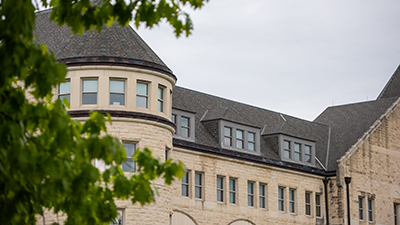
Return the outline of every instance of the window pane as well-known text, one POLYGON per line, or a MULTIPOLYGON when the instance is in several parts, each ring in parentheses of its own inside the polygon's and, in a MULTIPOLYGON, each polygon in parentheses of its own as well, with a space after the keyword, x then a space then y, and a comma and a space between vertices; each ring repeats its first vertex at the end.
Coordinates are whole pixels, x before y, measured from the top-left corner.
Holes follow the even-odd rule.
POLYGON ((147 108, 147 97, 139 96, 137 96, 136 101, 136 106, 142 108, 147 108))
POLYGON ((202 185, 202 183, 201 174, 197 173, 195 175, 195 184, 198 185, 202 185))
POLYGON ((182 196, 187 196, 185 197, 189 196, 189 192, 188 185, 182 184, 182 191, 181 192, 182 196))
POLYGON ((232 139, 227 137, 225 137, 224 140, 224 145, 227 146, 232 146, 232 139))
POLYGON ((259 195, 261 196, 265 196, 265 186, 261 184, 259 186, 259 195))
POLYGON ((82 100, 82 104, 97 104, 97 93, 83 93, 82 100))
POLYGON ((132 157, 135 151, 135 144, 133 143, 124 143, 124 147, 127 157, 132 157))
POLYGON ((162 101, 158 101, 158 106, 157 104, 158 110, 159 112, 163 112, 163 102, 162 101))
POLYGON ((236 194, 235 196, 236 193, 234 192, 230 192, 229 195, 230 200, 229 200, 231 204, 235 204, 236 203, 236 199, 235 201, 236 197, 235 198, 236 194))
POLYGON ((311 202, 310 197, 310 193, 306 193, 305 197, 306 203, 310 203, 311 202))
POLYGON ((306 215, 311 215, 311 206, 310 205, 306 205, 306 215))
POLYGON ((120 94, 110 93, 110 105, 124 105, 124 96, 125 96, 124 94, 120 94))
POLYGON ((290 149, 290 142, 288 141, 284 141, 284 149, 290 149))
POLYGON ((231 133, 231 128, 225 127, 224 128, 224 135, 227 136, 231 137, 232 136, 231 133))
POLYGON ((83 92, 97 92, 97 80, 83 80, 83 92))
POLYGON ((243 149, 243 141, 242 140, 238 140, 237 138, 236 143, 236 148, 243 149))
POLYGON ((217 190, 217 201, 222 202, 223 200, 223 194, 222 190, 217 190))
POLYGON ((62 99, 66 98, 68 101, 69 103, 70 101, 70 95, 69 94, 67 95, 60 95, 59 98, 63 103, 64 100, 62 99))
POLYGON ((184 175, 181 180, 182 183, 188 183, 188 172, 185 172, 184 175))
POLYGON ((280 188, 279 187, 278 192, 279 199, 283 199, 284 197, 284 195, 283 188, 280 188))
POLYGON ((255 144, 250 142, 248 142, 248 150, 254 151, 255 149, 255 144))
POLYGON ((127 160, 122 162, 122 168, 124 172, 131 172, 135 171, 135 163, 133 159, 132 158, 128 158, 127 160))
POLYGON ((222 189, 223 187, 223 178, 221 177, 217 177, 217 187, 218 189, 222 189))
POLYGON ((201 193, 201 187, 196 186, 195 189, 195 198, 202 198, 201 193))
POLYGON ((124 81, 112 80, 110 82, 110 92, 115 92, 124 93, 125 82, 124 81))
POLYGON ((236 138, 239 139, 243 139, 243 131, 239 130, 236 130, 236 138))
POLYGON ((184 137, 189 137, 189 129, 187 128, 181 127, 181 136, 184 137))
POLYGON ((250 132, 248 132, 248 141, 255 142, 255 134, 250 132))
POLYGON ((284 158, 290 158, 290 151, 288 151, 284 150, 284 158))
POLYGON ((68 81, 66 82, 60 83, 59 88, 59 94, 65 94, 70 93, 70 81, 68 81))
POLYGON ((296 143, 295 142, 294 147, 295 152, 300 152, 300 144, 296 143))
POLYGON ((311 146, 305 145, 305 154, 311 154, 311 146))
POLYGON ((189 118, 185 117, 182 116, 181 119, 181 126, 184 127, 189 127, 189 118))
POLYGON ((254 188, 253 189, 254 184, 250 182, 248 182, 248 192, 249 194, 253 194, 254 188))
POLYGON ((175 114, 172 114, 171 120, 175 125, 176 123, 176 118, 175 114))
POLYGON ((162 101, 163 97, 163 91, 164 89, 159 87, 158 90, 158 99, 161 99, 162 101))
POLYGON ((147 96, 148 94, 148 84, 142 83, 137 83, 137 94, 142 95, 143 95, 147 96))
POLYGON ((290 190, 289 193, 289 199, 290 201, 294 201, 294 190, 290 190))
POLYGON ((305 160, 307 163, 311 163, 311 156, 309 155, 305 155, 305 160))
POLYGON ((229 190, 231 191, 235 191, 236 190, 235 183, 236 180, 232 179, 230 179, 229 182, 229 190))

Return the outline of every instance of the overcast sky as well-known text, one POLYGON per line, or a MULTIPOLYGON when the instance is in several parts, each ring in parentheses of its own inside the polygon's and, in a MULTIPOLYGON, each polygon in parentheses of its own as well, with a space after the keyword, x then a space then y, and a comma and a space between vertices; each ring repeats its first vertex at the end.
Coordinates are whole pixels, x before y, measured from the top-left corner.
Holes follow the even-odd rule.
POLYGON ((394 0, 267 0, 210 0, 202 10, 190 12, 194 25, 194 32, 189 38, 183 37, 176 39, 169 25, 163 24, 151 30, 141 28, 137 31, 174 73, 178 78, 177 85, 206 93, 313 121, 326 107, 375 99, 400 63, 400 0, 394 0))

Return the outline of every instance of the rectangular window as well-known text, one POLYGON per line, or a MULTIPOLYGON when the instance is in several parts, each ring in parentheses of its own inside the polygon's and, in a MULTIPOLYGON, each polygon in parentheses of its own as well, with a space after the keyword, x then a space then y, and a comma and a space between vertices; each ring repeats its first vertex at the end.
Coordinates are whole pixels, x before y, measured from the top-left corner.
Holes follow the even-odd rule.
POLYGON ((198 172, 196 172, 195 175, 195 198, 200 199, 204 198, 203 197, 203 174, 198 172))
POLYGON ((224 202, 224 178, 220 176, 217 176, 217 201, 220 202, 224 202))
POLYGON ((399 208, 399 204, 394 204, 394 223, 395 225, 399 225, 399 219, 398 214, 399 208))
POLYGON ((232 146, 232 128, 226 127, 224 127, 224 145, 227 146, 232 146))
POLYGON ((293 158, 297 161, 301 161, 301 144, 297 143, 294 143, 294 157, 296 158, 293 158))
POLYGON ((132 143, 124 143, 123 142, 125 151, 127 158, 127 160, 122 162, 122 168, 124 172, 131 172, 135 171, 135 162, 133 157, 135 152, 136 146, 136 144, 132 143))
POLYGON ((243 136, 244 132, 241 130, 236 130, 236 148, 241 149, 243 149, 244 145, 244 136, 243 138, 244 134, 243 136))
POLYGON ((248 190, 248 206, 250 206, 254 207, 254 182, 248 181, 248 186, 247 184, 248 188, 247 188, 248 190))
POLYGON ((121 225, 125 224, 124 223, 123 213, 124 215, 124 213, 122 209, 118 209, 117 211, 118 215, 117 218, 114 219, 108 224, 113 225, 117 225, 115 224, 121 225))
POLYGON ((236 204, 236 179, 232 178, 230 178, 229 181, 229 202, 232 204, 236 204))
POLYGON ((369 222, 373 222, 373 216, 374 218, 373 213, 373 201, 372 199, 368 199, 367 203, 368 213, 368 220, 369 222))
POLYGON ((259 207, 262 208, 266 208, 266 185, 264 184, 259 184, 259 207))
POLYGON ((82 85, 82 103, 83 105, 90 104, 97 104, 97 88, 98 90, 97 80, 83 80, 82 85))
POLYGON ((278 190, 278 203, 279 211, 285 211, 284 203, 285 201, 285 195, 284 191, 286 189, 283 187, 279 187, 278 190))
POLYGON ((255 151, 255 133, 249 132, 248 133, 248 150, 255 151))
POLYGON ((290 142, 285 140, 284 143, 284 158, 290 159, 291 157, 291 151, 290 142))
POLYGON ((125 81, 121 80, 110 80, 110 105, 124 105, 125 103, 125 81))
POLYGON ((295 189, 289 189, 289 212, 291 213, 295 213, 295 189))
POLYGON ((181 184, 181 195, 185 197, 189 197, 189 171, 185 171, 187 172, 184 172, 184 176, 182 177, 181 184))
POLYGON ((311 192, 306 192, 305 195, 305 209, 306 215, 311 216, 311 192))
POLYGON ((311 155, 312 157, 311 152, 311 146, 307 145, 305 145, 305 162, 307 163, 311 163, 311 155))
POLYGON ((67 99, 69 103, 70 101, 70 81, 68 80, 64 82, 59 84, 58 95, 58 99, 60 99, 63 103, 63 99, 67 99))
POLYGON ((176 115, 174 114, 173 113, 171 119, 172 123, 176 124, 176 115))
POLYGON ((160 87, 158 87, 158 110, 159 112, 163 112, 164 110, 164 88, 160 87))
POLYGON ((145 83, 138 82, 137 85, 136 103, 136 106, 142 108, 148 108, 148 85, 149 84, 145 83))
POLYGON ((316 211, 315 213, 316 217, 320 217, 322 216, 321 213, 321 194, 316 194, 315 197, 316 211))
POLYGON ((363 199, 362 197, 358 197, 358 204, 359 218, 360 220, 364 220, 364 212, 363 203, 363 199))
POLYGON ((189 137, 190 135, 190 118, 182 116, 181 117, 181 136, 184 137, 189 137))

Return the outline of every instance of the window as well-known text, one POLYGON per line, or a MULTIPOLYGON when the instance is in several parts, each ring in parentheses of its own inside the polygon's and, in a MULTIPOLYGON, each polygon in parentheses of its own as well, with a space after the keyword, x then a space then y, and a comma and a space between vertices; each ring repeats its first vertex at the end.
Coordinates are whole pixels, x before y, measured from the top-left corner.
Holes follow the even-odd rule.
POLYGON ((146 83, 137 82, 137 89, 136 102, 136 106, 142 108, 148 108, 148 84, 146 83))
POLYGON ((158 89, 158 111, 160 112, 164 112, 164 88, 159 86, 158 89))
POLYGON ((279 211, 285 211, 284 203, 285 199, 285 194, 284 192, 285 188, 283 187, 279 187, 278 190, 278 205, 279 211))
POLYGON ((97 80, 83 80, 82 85, 82 103, 83 105, 88 104, 97 104, 97 89, 98 87, 97 80))
POLYGON ((118 216, 109 223, 110 225, 114 225, 118 224, 119 225, 123 225, 124 223, 123 215, 124 213, 122 209, 119 209, 117 210, 118 216))
POLYGON ((266 208, 266 185, 264 184, 259 184, 259 207, 262 208, 266 208))
POLYGON ((124 172, 131 172, 135 171, 135 162, 133 157, 135 152, 136 146, 136 144, 132 143, 124 143, 123 142, 125 151, 127 158, 127 160, 122 162, 122 168, 124 172))
POLYGON ((289 212, 291 213, 295 213, 295 189, 289 189, 289 212))
POLYGON ((310 166, 315 166, 315 142, 288 136, 283 135, 279 135, 279 153, 283 161, 287 161, 300 164, 304 164, 310 166))
POLYGON ((124 105, 125 103, 125 81, 123 80, 110 80, 110 105, 124 105))
POLYGON ((203 197, 203 174, 198 172, 196 172, 195 175, 195 198, 202 199, 203 197))
POLYGON ((190 112, 173 109, 171 120, 176 126, 175 135, 174 133, 174 138, 178 138, 190 141, 194 141, 195 139, 195 114, 190 112))
POLYGON ((241 130, 236 130, 236 148, 243 149, 244 147, 244 140, 243 133, 245 133, 241 130))
POLYGON ((248 206, 250 206, 254 207, 254 182, 250 181, 248 181, 248 186, 247 184, 248 188, 247 188, 248 190, 248 206))
POLYGON ((224 145, 227 146, 232 146, 232 128, 226 127, 224 127, 224 145))
POLYGON ((181 184, 181 195, 185 197, 189 197, 189 171, 185 171, 187 172, 184 172, 184 176, 182 177, 181 184))
POLYGON ((189 124, 190 118, 182 116, 181 117, 181 136, 184 137, 190 137, 190 126, 189 124))
POLYGON ((368 199, 367 201, 368 215, 368 220, 369 222, 373 222, 374 217, 373 214, 373 201, 372 199, 368 199))
POLYGON ((255 151, 255 133, 249 132, 248 133, 248 150, 255 151))
POLYGON ((363 203, 363 199, 362 197, 358 197, 358 207, 359 215, 359 219, 362 220, 364 219, 364 215, 362 214, 364 214, 363 203))
POLYGON ((70 81, 68 80, 64 82, 59 84, 58 95, 58 99, 60 99, 63 103, 63 99, 67 99, 69 103, 70 101, 70 81))
POLYGON ((220 202, 224 202, 224 178, 220 176, 217 176, 217 201, 220 202))
POLYGON ((399 210, 399 204, 394 204, 394 223, 395 225, 399 225, 399 216, 398 218, 399 210))
POLYGON ((321 194, 316 194, 315 197, 316 210, 315 213, 316 217, 320 217, 322 216, 321 213, 321 194))
POLYGON ((294 143, 294 154, 295 152, 294 157, 294 159, 297 161, 301 161, 301 145, 298 143, 294 143))
POLYGON ((232 204, 236 204, 236 179, 232 178, 230 178, 229 181, 229 202, 232 204))
POLYGON ((290 142, 286 140, 284 142, 284 157, 288 159, 292 158, 291 157, 291 155, 290 142))
POLYGON ((305 211, 306 215, 311 216, 311 192, 306 192, 305 195, 305 211))

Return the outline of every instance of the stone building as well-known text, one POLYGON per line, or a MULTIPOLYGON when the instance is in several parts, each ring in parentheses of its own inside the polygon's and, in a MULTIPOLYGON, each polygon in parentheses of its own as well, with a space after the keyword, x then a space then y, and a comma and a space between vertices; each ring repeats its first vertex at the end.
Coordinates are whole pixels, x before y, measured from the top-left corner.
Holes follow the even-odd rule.
MULTIPOLYGON (((59 86, 55 93, 58 98, 67 98, 70 103, 70 116, 85 122, 91 109, 111 113, 113 124, 108 128, 110 133, 124 142, 128 159, 121 167, 128 173, 135 172, 135 164, 130 157, 137 148, 149 147, 157 158, 163 159, 171 157, 184 163, 187 170, 183 179, 167 186, 161 181, 154 182, 159 192, 156 203, 145 207, 133 205, 128 201, 116 200, 120 211, 119 221, 123 224, 224 224, 228 225, 263 224, 348 224, 348 219, 354 224, 400 224, 400 67, 395 72, 376 100, 339 106, 329 107, 313 121, 309 121, 176 86, 177 77, 172 72, 131 27, 112 26, 104 29, 100 34, 94 31, 74 36, 67 27, 61 27, 49 22, 50 10, 37 13, 35 37, 37 42, 46 44, 60 62, 66 63, 68 70, 66 81, 59 86)), ((63 220, 62 215, 45 214, 47 224, 63 220)), ((95 165, 101 170, 106 167, 101 161, 94 161, 95 165)))

